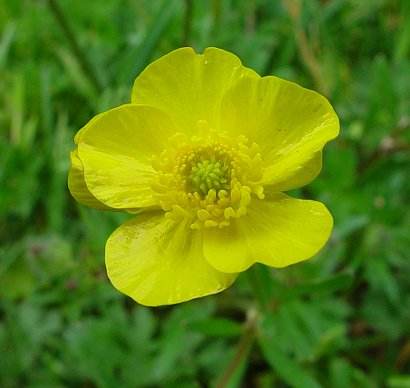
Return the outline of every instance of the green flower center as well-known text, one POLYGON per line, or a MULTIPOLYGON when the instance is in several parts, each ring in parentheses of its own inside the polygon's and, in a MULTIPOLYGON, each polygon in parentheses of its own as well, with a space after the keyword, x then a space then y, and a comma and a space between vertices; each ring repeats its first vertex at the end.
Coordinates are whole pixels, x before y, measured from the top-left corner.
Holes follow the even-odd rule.
POLYGON ((208 123, 204 121, 198 121, 201 136, 193 136, 189 138, 185 134, 177 133, 169 139, 169 148, 165 149, 158 155, 152 157, 152 166, 158 173, 151 183, 151 187, 159 204, 166 213, 166 218, 178 222, 182 219, 189 220, 191 229, 196 229, 216 227, 221 228, 230 226, 232 219, 237 219, 247 214, 247 209, 253 197, 264 199, 263 187, 260 183, 263 177, 263 166, 258 144, 253 143, 248 146, 248 140, 242 135, 233 140, 223 132, 203 127, 208 123))
POLYGON ((202 160, 193 164, 188 178, 193 187, 193 191, 197 192, 206 196, 211 189, 214 189, 217 194, 220 190, 229 188, 230 174, 229 167, 223 162, 217 160, 214 158, 202 160))

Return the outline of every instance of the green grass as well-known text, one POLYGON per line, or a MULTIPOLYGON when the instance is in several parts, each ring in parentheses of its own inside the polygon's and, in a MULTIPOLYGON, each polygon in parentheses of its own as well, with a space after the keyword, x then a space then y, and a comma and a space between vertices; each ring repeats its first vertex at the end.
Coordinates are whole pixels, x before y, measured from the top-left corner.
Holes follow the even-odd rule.
POLYGON ((208 386, 231 387, 410 387, 410 179, 410 2, 405 0, 251 1, 114 0, 81 2, 64 0, 2 1, 0 12, 0 387, 197 387, 208 386), (115 290, 106 279, 103 250, 107 237, 128 216, 96 211, 77 204, 69 195, 66 180, 74 133, 97 113, 128 101, 133 79, 151 61, 186 43, 201 51, 208 46, 217 46, 236 53, 246 65, 261 73, 280 76, 323 93, 330 99, 341 119, 341 136, 326 147, 322 175, 296 194, 325 202, 335 218, 335 228, 330 242, 320 254, 303 264, 276 270, 256 265, 249 278, 243 275, 224 293, 175 306, 150 309, 138 305, 115 290), (256 284, 258 300, 254 296, 249 280, 256 284))

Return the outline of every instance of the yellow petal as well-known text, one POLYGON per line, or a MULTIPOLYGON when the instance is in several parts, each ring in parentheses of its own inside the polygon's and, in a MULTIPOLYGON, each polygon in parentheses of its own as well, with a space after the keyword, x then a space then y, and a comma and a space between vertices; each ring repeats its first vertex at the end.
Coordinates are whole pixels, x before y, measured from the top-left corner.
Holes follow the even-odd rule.
POLYGON ((188 47, 175 50, 152 63, 136 78, 132 92, 132 102, 146 104, 158 107, 168 113, 177 123, 179 131, 186 133, 191 133, 197 129, 198 120, 207 120, 211 128, 215 128, 216 120, 219 114, 220 102, 223 94, 239 79, 244 76, 260 77, 252 70, 244 67, 235 55, 226 51, 215 48, 207 48, 203 54, 196 54, 193 49, 188 47))
POLYGON ((113 208, 120 209, 151 208, 157 206, 150 185, 155 172, 151 165, 150 159, 152 155, 161 153, 166 146, 167 141, 176 131, 175 125, 165 113, 153 107, 128 104, 108 111, 94 118, 81 132, 77 138, 78 144, 78 154, 83 166, 86 185, 93 196, 106 205, 113 208))
POLYGON ((293 83, 274 77, 270 76, 258 79, 252 78, 244 78, 238 81, 228 92, 222 102, 221 115, 219 125, 226 130, 233 136, 244 135, 251 141, 260 145, 262 158, 264 166, 264 175, 261 183, 266 186, 272 191, 284 191, 305 185, 317 176, 321 169, 321 150, 328 141, 336 137, 339 131, 339 123, 338 118, 332 107, 326 98, 313 91, 301 87, 293 83))
POLYGON ((224 274, 211 267, 203 256, 201 231, 190 229, 187 223, 173 221, 166 219, 163 214, 149 215, 142 215, 131 220, 120 227, 110 236, 106 246, 106 264, 109 278, 115 287, 141 304, 153 306, 179 303, 195 298, 219 292, 231 285, 237 274, 224 274))
POLYGON ((320 250, 328 240, 333 226, 333 221, 332 217, 324 205, 319 202, 292 198, 282 194, 268 195, 266 200, 253 200, 249 207, 246 215, 233 222, 231 226, 218 230, 214 228, 206 229, 204 237, 204 253, 206 258, 213 267, 220 271, 227 272, 242 272, 256 262, 262 263, 274 267, 283 267, 310 258, 320 250))
POLYGON ((78 157, 78 153, 77 149, 70 153, 71 161, 71 166, 69 171, 68 180, 68 185, 71 195, 79 202, 87 206, 98 209, 107 210, 114 210, 99 201, 92 195, 87 186, 85 182, 84 177, 83 165, 78 157))
POLYGON ((83 127, 77 132, 74 138, 74 141, 77 146, 79 142, 81 135, 86 131, 88 127, 94 125, 95 122, 99 120, 100 116, 104 115, 107 112, 103 112, 95 116, 83 127))

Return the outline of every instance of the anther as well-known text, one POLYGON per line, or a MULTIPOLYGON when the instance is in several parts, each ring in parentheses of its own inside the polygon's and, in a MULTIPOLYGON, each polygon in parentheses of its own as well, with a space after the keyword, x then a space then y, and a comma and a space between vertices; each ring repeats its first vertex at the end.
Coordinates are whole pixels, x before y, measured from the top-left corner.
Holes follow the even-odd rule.
POLYGON ((197 121, 198 135, 189 139, 185 134, 177 134, 169 140, 170 147, 151 159, 153 168, 158 172, 151 186, 154 192, 154 196, 158 203, 166 212, 166 218, 177 222, 182 219, 191 220, 190 228, 195 229, 216 227, 221 228, 230 226, 231 220, 246 215, 248 206, 254 196, 260 199, 264 199, 263 186, 259 184, 263 176, 263 166, 258 144, 253 143, 248 146, 248 140, 243 136, 239 136, 235 143, 223 133, 209 127, 209 123, 204 120, 197 121))

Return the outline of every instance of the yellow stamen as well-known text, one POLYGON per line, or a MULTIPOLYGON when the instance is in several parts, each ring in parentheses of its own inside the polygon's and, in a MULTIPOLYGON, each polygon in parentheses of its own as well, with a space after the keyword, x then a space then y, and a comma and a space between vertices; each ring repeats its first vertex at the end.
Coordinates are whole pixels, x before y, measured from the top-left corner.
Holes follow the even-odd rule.
POLYGON ((260 199, 264 199, 263 188, 260 184, 263 172, 262 160, 258 145, 254 143, 248 148, 247 139, 242 135, 234 141, 221 132, 209 129, 207 121, 202 120, 197 123, 200 136, 195 136, 190 139, 185 135, 178 133, 169 140, 169 148, 165 150, 159 155, 152 158, 152 166, 158 173, 151 186, 156 195, 158 203, 167 213, 167 218, 176 221, 187 219, 191 222, 190 227, 194 229, 217 227, 221 228, 229 226, 232 220, 246 215, 248 207, 254 196, 260 199))

